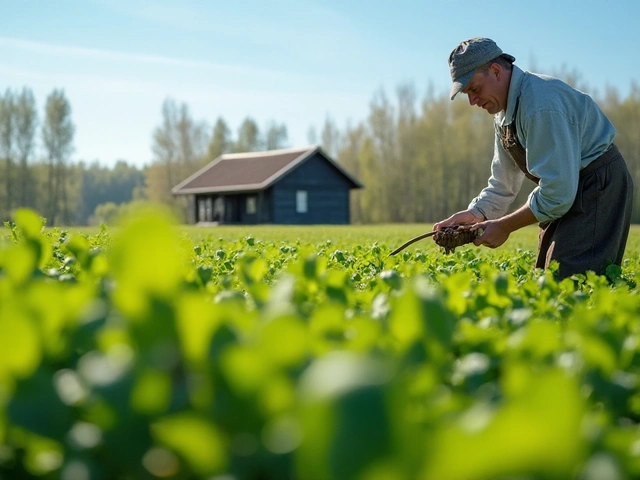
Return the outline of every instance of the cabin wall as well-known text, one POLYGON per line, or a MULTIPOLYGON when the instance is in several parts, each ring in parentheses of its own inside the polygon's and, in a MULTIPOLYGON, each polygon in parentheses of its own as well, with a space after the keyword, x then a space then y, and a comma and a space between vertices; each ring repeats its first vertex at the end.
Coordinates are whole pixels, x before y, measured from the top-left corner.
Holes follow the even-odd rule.
POLYGON ((349 193, 351 185, 347 178, 320 154, 316 154, 301 165, 286 175, 273 186, 273 213, 274 223, 283 224, 349 224, 349 193), (297 211, 297 191, 306 191, 307 207, 306 213, 297 211))

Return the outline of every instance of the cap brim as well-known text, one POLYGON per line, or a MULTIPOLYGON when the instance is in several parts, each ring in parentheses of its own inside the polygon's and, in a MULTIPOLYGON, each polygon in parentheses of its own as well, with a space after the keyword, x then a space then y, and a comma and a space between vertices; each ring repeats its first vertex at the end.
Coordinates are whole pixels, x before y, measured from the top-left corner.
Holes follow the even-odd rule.
POLYGON ((460 77, 454 81, 451 89, 450 96, 451 100, 454 100, 455 96, 463 90, 467 85, 471 79, 474 75, 477 69, 475 69, 460 77))

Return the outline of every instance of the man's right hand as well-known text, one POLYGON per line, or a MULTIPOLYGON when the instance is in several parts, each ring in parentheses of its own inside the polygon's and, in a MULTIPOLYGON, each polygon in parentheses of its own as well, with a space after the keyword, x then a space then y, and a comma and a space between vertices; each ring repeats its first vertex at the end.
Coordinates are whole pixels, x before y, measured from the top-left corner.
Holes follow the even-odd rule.
POLYGON ((435 224, 433 228, 435 232, 448 226, 453 225, 471 225, 485 220, 483 217, 479 217, 474 214, 469 210, 465 210, 456 213, 452 215, 448 218, 442 221, 435 224))

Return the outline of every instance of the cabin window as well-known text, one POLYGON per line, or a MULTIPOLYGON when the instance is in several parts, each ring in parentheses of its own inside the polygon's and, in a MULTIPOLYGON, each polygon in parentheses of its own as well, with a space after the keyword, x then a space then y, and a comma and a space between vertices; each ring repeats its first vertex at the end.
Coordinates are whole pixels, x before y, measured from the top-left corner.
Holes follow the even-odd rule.
POLYGON ((211 197, 206 197, 204 198, 198 198, 198 221, 203 222, 212 222, 212 204, 211 197))
POLYGON ((199 197, 198 202, 198 221, 207 221, 206 216, 206 204, 204 199, 199 197))
MULTIPOLYGON (((211 214, 213 221, 218 222, 222 222, 224 218, 225 210, 225 202, 223 197, 216 197, 212 207, 212 214, 211 214)), ((209 198, 210 206, 211 204, 211 198, 209 198)))
POLYGON ((308 209, 307 198, 307 191, 302 190, 298 190, 297 192, 296 190, 296 212, 299 213, 307 213, 308 209))
POLYGON ((246 198, 246 213, 249 214, 256 214, 257 212, 257 200, 255 196, 250 196, 246 198))
POLYGON ((212 203, 212 198, 207 196, 205 205, 206 213, 205 217, 207 222, 211 222, 213 214, 212 213, 212 208, 213 210, 212 203))

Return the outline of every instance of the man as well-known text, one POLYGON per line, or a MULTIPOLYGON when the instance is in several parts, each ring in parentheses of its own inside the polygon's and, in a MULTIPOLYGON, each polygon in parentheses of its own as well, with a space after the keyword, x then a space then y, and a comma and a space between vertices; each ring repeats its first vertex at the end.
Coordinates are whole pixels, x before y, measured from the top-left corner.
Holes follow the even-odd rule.
POLYGON ((463 42, 450 54, 449 64, 452 81, 451 100, 460 92, 467 94, 470 105, 477 105, 494 116, 495 144, 489 183, 466 209, 434 225, 435 231, 454 224, 474 225, 473 230, 482 229, 482 233, 473 243, 493 248, 502 245, 514 230, 538 222, 541 227, 536 267, 547 268, 552 260, 559 262, 558 279, 592 270, 602 275, 610 264, 620 265, 629 233, 633 190, 633 182, 623 158, 613 143, 616 131, 611 123, 590 97, 557 79, 524 71, 512 63, 516 58, 503 52, 492 39, 473 38, 463 42), (512 213, 507 213, 526 176, 537 184, 525 204, 512 213))

